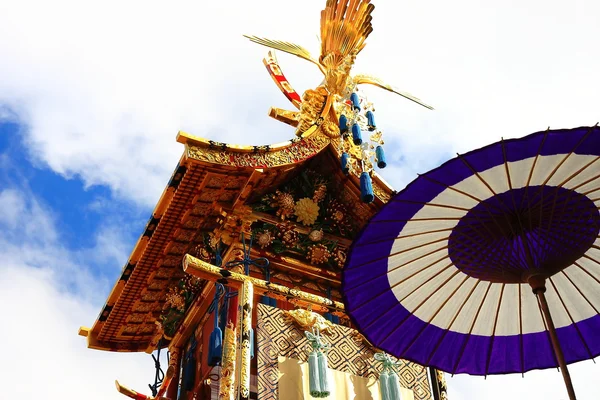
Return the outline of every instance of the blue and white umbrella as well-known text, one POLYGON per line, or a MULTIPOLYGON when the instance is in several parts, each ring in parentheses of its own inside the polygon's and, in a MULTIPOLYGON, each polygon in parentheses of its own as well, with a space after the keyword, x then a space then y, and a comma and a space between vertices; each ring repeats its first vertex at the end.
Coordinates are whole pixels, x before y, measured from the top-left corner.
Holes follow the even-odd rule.
POLYGON ((474 375, 505 374, 560 366, 571 398, 575 398, 565 364, 596 357, 600 352, 600 127, 539 132, 520 139, 502 141, 457 157, 419 177, 391 199, 368 224, 353 245, 343 275, 343 288, 347 310, 359 330, 377 347, 395 356, 452 373, 466 373, 474 375))

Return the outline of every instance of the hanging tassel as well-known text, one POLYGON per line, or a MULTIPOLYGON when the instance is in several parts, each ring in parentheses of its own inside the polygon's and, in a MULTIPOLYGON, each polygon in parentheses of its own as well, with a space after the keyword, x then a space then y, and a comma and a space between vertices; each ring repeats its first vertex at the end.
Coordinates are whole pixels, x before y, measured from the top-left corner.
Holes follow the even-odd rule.
POLYGON ((215 327, 210 336, 209 343, 209 352, 208 365, 213 367, 219 365, 221 361, 222 351, 222 332, 219 326, 215 327))
POLYGON ((382 169, 386 167, 387 165, 384 150, 382 146, 377 146, 376 149, 376 154, 377 166, 382 169))
POLYGON ((217 284, 215 291, 215 295, 212 306, 214 306, 213 310, 214 328, 209 339, 208 362, 208 366, 216 366, 220 364, 222 356, 222 352, 223 336, 221 328, 219 326, 219 302, 221 294, 224 292, 224 288, 221 284, 217 284))
POLYGON ((394 372, 390 372, 388 376, 388 382, 389 400, 401 400, 399 379, 397 374, 394 372))
POLYGON ((389 383, 388 381, 389 377, 388 372, 384 369, 380 374, 379 378, 380 388, 381 400, 390 400, 389 389, 389 383))
POLYGON ((356 110, 360 111, 361 107, 360 104, 360 100, 357 93, 352 93, 350 97, 350 99, 352 103, 353 109, 356 110))
POLYGON ((349 156, 348 154, 344 152, 341 156, 341 168, 344 174, 347 175, 349 174, 349 156))
POLYGON ((370 110, 366 112, 367 122, 367 124, 369 131, 374 131, 376 128, 374 113, 370 110))
POLYGON ((182 383, 184 391, 192 391, 194 388, 195 379, 196 375, 196 360, 195 356, 196 344, 196 340, 194 335, 192 335, 191 344, 189 350, 186 355, 184 370, 183 382, 182 383))
POLYGON ((320 389, 320 398, 327 398, 330 394, 329 384, 327 376, 328 367, 327 358, 325 354, 320 350, 317 355, 319 371, 320 389))
POLYGON ((339 119, 339 127, 341 134, 343 134, 347 133, 348 129, 347 121, 347 117, 346 116, 342 114, 339 119))
POLYGON ((371 178, 367 172, 362 172, 360 177, 360 181, 361 197, 362 201, 366 203, 370 203, 374 200, 374 196, 373 191, 371 178))
POLYGON ((321 389, 319 369, 317 351, 313 351, 308 355, 309 375, 309 389, 311 397, 319 398, 321 393, 321 389))
POLYGON ((353 143, 358 146, 362 144, 362 137, 361 130, 359 125, 355 123, 355 124, 352 125, 352 129, 353 143))

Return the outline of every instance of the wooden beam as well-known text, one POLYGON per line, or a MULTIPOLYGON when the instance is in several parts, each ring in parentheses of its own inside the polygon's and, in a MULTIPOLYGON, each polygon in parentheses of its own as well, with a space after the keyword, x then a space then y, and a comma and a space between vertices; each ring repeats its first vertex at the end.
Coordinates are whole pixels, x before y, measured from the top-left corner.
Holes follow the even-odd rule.
POLYGON ((240 288, 244 282, 251 282, 254 286, 255 293, 263 295, 274 294, 280 295, 293 300, 300 306, 309 307, 322 312, 334 311, 341 315, 345 315, 345 308, 343 303, 331 300, 324 297, 305 292, 297 289, 293 289, 286 286, 266 282, 266 281, 224 269, 205 262, 188 254, 183 257, 183 268, 185 272, 199 278, 215 282, 219 282, 236 288, 240 288))

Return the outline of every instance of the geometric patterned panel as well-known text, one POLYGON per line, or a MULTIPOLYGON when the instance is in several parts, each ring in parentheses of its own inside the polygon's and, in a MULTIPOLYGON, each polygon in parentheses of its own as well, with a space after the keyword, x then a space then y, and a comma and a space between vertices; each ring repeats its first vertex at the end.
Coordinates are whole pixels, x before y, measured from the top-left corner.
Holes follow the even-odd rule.
MULTIPOLYGON (((306 362, 311 348, 303 332, 289 319, 285 315, 282 309, 257 304, 257 331, 258 400, 279 400, 278 393, 278 356, 297 359, 306 362)), ((327 354, 329 368, 359 376, 377 379, 381 370, 381 364, 373 359, 374 349, 364 341, 357 331, 340 325, 334 325, 330 332, 323 334, 326 341, 331 344, 331 349, 327 354)), ((401 386, 413 391, 415 400, 431 400, 432 396, 429 388, 429 380, 426 368, 411 362, 400 360, 399 378, 401 386)))

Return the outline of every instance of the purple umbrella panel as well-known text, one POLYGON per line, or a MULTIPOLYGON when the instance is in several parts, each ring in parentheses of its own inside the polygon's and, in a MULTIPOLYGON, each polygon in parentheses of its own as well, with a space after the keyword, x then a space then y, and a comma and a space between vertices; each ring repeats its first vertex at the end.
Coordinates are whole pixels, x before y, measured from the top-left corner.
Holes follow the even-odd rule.
POLYGON ((458 157, 419 177, 398 194, 370 221, 352 247, 343 275, 343 288, 347 309, 355 324, 372 344, 393 355, 448 372, 478 375, 513 373, 558 366, 545 319, 530 284, 532 277, 542 277, 558 338, 567 363, 592 358, 600 354, 600 161, 600 127, 539 132, 520 139, 503 141, 458 157))

